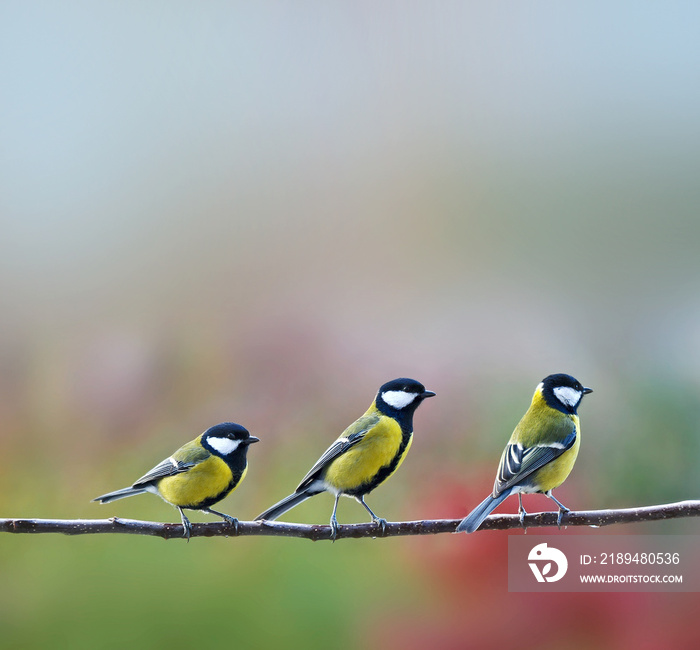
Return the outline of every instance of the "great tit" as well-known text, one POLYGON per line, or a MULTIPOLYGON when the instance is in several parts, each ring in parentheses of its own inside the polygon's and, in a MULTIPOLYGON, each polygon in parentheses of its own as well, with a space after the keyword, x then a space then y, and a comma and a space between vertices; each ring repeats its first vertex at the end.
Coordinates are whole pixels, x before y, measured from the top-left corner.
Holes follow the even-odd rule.
POLYGON ((365 496, 395 472, 402 462, 411 445, 413 432, 413 414, 423 400, 436 394, 414 379, 400 378, 386 383, 380 387, 375 399, 365 414, 348 427, 320 458, 302 480, 295 492, 259 515, 256 520, 274 520, 287 511, 311 497, 324 492, 329 492, 336 498, 330 521, 332 540, 336 538, 338 527, 336 512, 340 496, 354 497, 368 512, 375 523, 385 531, 386 521, 374 514, 364 500, 365 496))
POLYGON ((511 494, 518 494, 520 519, 523 524, 526 513, 522 505, 522 493, 543 493, 557 504, 559 508, 557 523, 561 525, 563 514, 570 511, 552 495, 552 490, 562 484, 571 471, 577 456, 580 444, 580 422, 576 411, 584 395, 591 393, 592 389, 584 387, 572 376, 560 373, 547 376, 536 388, 530 407, 516 427, 502 455, 492 493, 459 524, 455 532, 474 532, 492 511, 511 494))
POLYGON ((148 492, 158 495, 179 510, 184 530, 183 535, 189 540, 192 526, 182 509, 198 510, 219 516, 237 528, 238 519, 214 510, 210 506, 223 499, 238 486, 247 473, 247 454, 249 445, 260 440, 256 437, 251 436, 245 428, 235 423, 221 423, 208 429, 194 440, 182 446, 171 456, 156 466, 129 487, 97 497, 94 501, 105 503, 148 492))

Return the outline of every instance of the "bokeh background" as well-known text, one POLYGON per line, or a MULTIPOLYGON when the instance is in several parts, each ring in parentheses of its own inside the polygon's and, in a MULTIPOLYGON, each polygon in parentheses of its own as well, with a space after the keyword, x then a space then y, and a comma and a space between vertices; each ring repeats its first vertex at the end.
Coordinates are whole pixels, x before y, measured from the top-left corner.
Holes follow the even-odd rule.
MULTIPOLYGON (((698 415, 700 411, 700 73, 699 8, 689 3, 413 2, 179 3, 1 3, 0 14, 0 516, 66 518, 119 516, 177 522, 177 512, 149 495, 100 507, 89 499, 128 484, 183 443, 218 421, 240 421, 263 441, 251 449, 249 478, 220 508, 248 520, 289 492, 334 437, 367 407, 381 382, 411 375, 439 394, 417 411, 415 444, 399 473, 368 499, 373 509, 391 520, 464 516, 490 490, 500 451, 542 377, 563 370, 596 389, 581 407, 584 438, 577 468, 557 495, 573 509, 620 507, 695 498, 700 494, 698 415)), ((2 536, 0 540, 0 646, 11 648, 234 647, 251 648, 498 648, 502 647, 635 648, 698 647, 698 594, 531 595, 506 593, 506 533, 315 543, 273 538, 195 539, 189 544, 143 537, 2 536)), ((697 520, 612 528, 595 534, 698 533, 697 520)), ((324 494, 287 515, 287 520, 327 522, 333 500, 324 494)), ((363 509, 346 499, 338 512, 341 522, 364 521, 363 509)), ((529 509, 547 508, 547 500, 534 496, 529 509)))

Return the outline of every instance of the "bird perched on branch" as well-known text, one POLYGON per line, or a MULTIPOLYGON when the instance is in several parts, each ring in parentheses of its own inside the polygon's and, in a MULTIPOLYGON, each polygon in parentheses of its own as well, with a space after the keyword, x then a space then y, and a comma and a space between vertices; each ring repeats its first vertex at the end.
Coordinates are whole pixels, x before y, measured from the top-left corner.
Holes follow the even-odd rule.
POLYGON ((552 490, 562 484, 572 470, 580 445, 580 423, 577 410, 584 395, 591 393, 592 389, 584 387, 572 376, 565 374, 554 374, 548 376, 537 386, 530 407, 516 427, 502 455, 492 493, 459 524, 455 532, 474 532, 492 511, 511 494, 518 494, 521 525, 526 514, 522 504, 522 493, 543 493, 557 504, 559 508, 557 523, 561 525, 563 514, 570 511, 552 495, 552 490))
POLYGON ((375 514, 364 501, 365 496, 395 472, 402 462, 412 442, 413 428, 413 414, 423 400, 436 394, 414 379, 400 378, 386 383, 380 387, 375 399, 365 414, 348 427, 317 461, 298 486, 295 492, 259 515, 256 520, 274 520, 284 513, 311 497, 326 491, 336 497, 330 521, 332 539, 336 538, 338 527, 336 515, 339 498, 343 496, 355 498, 369 513, 373 521, 384 530, 387 522, 375 514))
POLYGON ((97 497, 94 501, 105 503, 148 492, 158 495, 179 510, 184 530, 183 536, 190 540, 191 524, 182 509, 198 510, 219 516, 237 528, 238 522, 236 518, 214 510, 210 507, 224 498, 240 484, 247 472, 247 454, 249 445, 259 441, 240 425, 233 423, 222 423, 208 429, 194 440, 184 445, 129 487, 97 497))

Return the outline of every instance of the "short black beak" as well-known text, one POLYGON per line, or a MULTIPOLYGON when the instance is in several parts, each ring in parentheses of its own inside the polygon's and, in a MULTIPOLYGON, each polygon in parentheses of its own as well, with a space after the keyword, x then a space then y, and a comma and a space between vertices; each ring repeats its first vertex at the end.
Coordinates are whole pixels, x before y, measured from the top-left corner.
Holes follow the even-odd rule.
POLYGON ((421 395, 421 396, 423 399, 435 396, 437 394, 436 393, 432 391, 426 390, 421 395))
POLYGON ((586 387, 584 387, 583 390, 583 394, 589 394, 593 392, 593 389, 586 387))
POLYGON ((260 439, 256 437, 252 436, 248 437, 250 438, 245 439, 244 443, 249 444, 255 443, 260 441, 260 439))

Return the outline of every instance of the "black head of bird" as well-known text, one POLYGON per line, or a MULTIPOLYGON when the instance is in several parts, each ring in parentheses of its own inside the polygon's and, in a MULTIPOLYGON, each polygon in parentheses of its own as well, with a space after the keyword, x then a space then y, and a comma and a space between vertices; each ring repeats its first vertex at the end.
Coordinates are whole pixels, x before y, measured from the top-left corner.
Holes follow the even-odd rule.
POLYGON ((248 430, 242 426, 235 423, 221 423, 206 430, 202 436, 202 445, 211 452, 225 459, 232 457, 237 451, 245 459, 249 445, 259 441, 259 439, 249 434, 248 430))
POLYGON ((397 415, 412 415, 424 399, 435 396, 433 391, 426 390, 422 383, 408 378, 399 378, 388 382, 382 385, 379 390, 375 402, 378 410, 391 417, 397 417, 397 415))
POLYGON ((570 375, 562 373, 558 373, 547 376, 540 384, 543 397, 547 405, 562 412, 572 414, 576 414, 579 406, 584 395, 588 394, 593 392, 591 388, 584 387, 580 382, 570 375))

